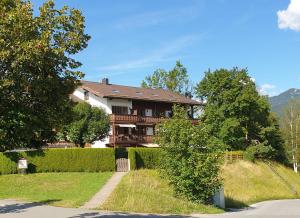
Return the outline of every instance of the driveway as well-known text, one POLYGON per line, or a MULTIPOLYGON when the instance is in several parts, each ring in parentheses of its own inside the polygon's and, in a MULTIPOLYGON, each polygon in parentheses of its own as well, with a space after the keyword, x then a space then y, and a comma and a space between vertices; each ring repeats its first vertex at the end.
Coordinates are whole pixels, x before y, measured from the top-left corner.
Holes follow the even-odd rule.
POLYGON ((293 218, 300 217, 300 200, 285 200, 269 201, 256 204, 251 206, 249 209, 235 212, 226 213, 218 215, 193 215, 189 216, 167 215, 139 214, 114 213, 97 211, 80 209, 55 207, 46 205, 42 205, 41 203, 32 203, 20 202, 12 200, 0 200, 0 217, 3 218, 73 218, 99 218, 97 217, 106 218, 153 218, 177 218, 181 217, 186 218, 190 217, 209 218, 227 218, 231 217, 238 218, 271 218, 275 217, 288 218, 293 218))

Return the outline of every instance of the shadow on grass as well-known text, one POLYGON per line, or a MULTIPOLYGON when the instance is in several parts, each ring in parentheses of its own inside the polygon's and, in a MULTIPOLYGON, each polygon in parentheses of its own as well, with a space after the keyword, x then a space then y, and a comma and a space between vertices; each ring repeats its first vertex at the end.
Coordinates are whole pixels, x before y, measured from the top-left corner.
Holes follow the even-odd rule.
POLYGON ((247 208, 250 206, 248 205, 243 202, 237 200, 230 197, 225 197, 225 200, 226 208, 231 208, 238 209, 247 208))
POLYGON ((134 218, 191 218, 191 216, 177 215, 168 215, 150 214, 138 214, 120 213, 102 213, 93 212, 89 213, 85 213, 79 214, 68 218, 123 218, 127 217, 134 218))
POLYGON ((17 203, 1 206, 0 207, 0 214, 16 213, 20 213, 24 212, 24 210, 34 207, 41 206, 47 204, 48 204, 59 201, 61 200, 57 199, 52 199, 50 200, 46 200, 37 202, 23 203, 17 203))

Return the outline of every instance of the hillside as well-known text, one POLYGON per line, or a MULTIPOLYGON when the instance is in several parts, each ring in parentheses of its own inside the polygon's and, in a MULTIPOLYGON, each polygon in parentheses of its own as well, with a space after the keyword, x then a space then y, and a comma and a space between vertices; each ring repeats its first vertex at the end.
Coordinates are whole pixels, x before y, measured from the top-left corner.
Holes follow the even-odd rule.
MULTIPOLYGON (((276 163, 271 163, 272 167, 263 162, 259 162, 253 163, 241 160, 233 163, 225 164, 222 170, 222 176, 224 179, 224 186, 226 202, 226 207, 244 207, 256 202, 267 200, 298 198, 293 190, 294 188, 300 194, 300 175, 294 173, 291 169, 276 163)), ((113 193, 100 209, 114 211, 130 211, 148 213, 176 213, 180 214, 203 213, 214 213, 223 212, 216 208, 203 205, 204 204, 194 204, 178 197, 175 197, 172 189, 168 184, 166 180, 159 176, 158 170, 138 170, 136 171, 131 171, 126 175, 113 193)))
POLYGON ((284 108, 291 99, 300 99, 300 89, 298 89, 292 88, 282 93, 277 96, 270 97, 269 100, 271 104, 272 108, 272 111, 278 114, 278 115, 282 115, 283 111, 284 108))
POLYGON ((223 171, 224 185, 226 201, 226 207, 236 207, 236 208, 248 206, 254 203, 269 200, 299 198, 299 195, 295 193, 295 191, 300 194, 300 175, 293 172, 293 170, 277 163, 272 163, 271 167, 267 164, 263 162, 252 163, 245 161, 238 161, 224 166, 223 171))

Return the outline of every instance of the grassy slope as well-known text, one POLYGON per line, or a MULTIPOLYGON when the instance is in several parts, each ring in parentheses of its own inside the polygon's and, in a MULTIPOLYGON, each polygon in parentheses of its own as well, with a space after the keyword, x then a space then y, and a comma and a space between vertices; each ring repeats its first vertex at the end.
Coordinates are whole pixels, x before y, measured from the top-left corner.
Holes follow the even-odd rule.
MULTIPOLYGON (((296 197, 287 185, 275 174, 271 171, 268 165, 262 162, 258 162, 255 164, 249 162, 243 161, 239 161, 232 164, 228 164, 224 166, 223 173, 226 202, 226 207, 240 207, 249 205, 253 203, 268 200, 295 198, 296 197)), ((300 193, 300 175, 295 173, 290 169, 279 164, 273 163, 272 164, 278 173, 283 177, 292 185, 296 188, 297 192, 300 193)))
MULTIPOLYGON (((203 205, 197 205, 178 198, 175 198, 171 189, 165 180, 161 179, 156 170, 140 170, 138 171, 133 171, 126 175, 112 195, 101 209, 107 210, 140 212, 151 213, 178 213, 182 214, 197 213, 210 213, 221 212, 221 210, 211 207, 203 205)), ((296 197, 286 184, 275 174, 271 171, 268 165, 262 162, 252 163, 244 161, 238 161, 231 164, 226 164, 223 169, 222 174, 224 180, 225 188, 226 206, 231 207, 238 207, 247 206, 253 203, 266 200, 296 198, 296 197)), ((300 175, 295 174, 292 170, 279 164, 273 163, 274 168, 291 184, 297 189, 300 194, 300 175)))
POLYGON ((113 193, 108 200, 100 209, 118 211, 126 211, 148 213, 178 213, 182 214, 197 213, 218 213, 223 211, 214 207, 198 204, 194 204, 185 200, 174 197, 173 192, 166 181, 161 179, 157 171, 151 170, 139 170, 137 171, 132 171, 127 175, 126 175, 113 193))
POLYGON ((25 200, 48 203, 58 206, 69 207, 78 207, 91 198, 109 178, 112 174, 110 171, 105 173, 44 173, 24 175, 4 175, 0 176, 0 198, 5 199, 5 198, 25 200))

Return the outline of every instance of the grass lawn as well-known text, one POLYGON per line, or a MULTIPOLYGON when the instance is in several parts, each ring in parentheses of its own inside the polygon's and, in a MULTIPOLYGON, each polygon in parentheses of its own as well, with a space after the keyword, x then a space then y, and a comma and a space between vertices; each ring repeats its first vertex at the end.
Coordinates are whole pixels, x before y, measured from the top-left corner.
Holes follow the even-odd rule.
MULTIPOLYGON (((298 198, 290 189, 287 184, 280 179, 276 174, 272 172, 267 164, 262 162, 253 163, 244 161, 237 161, 232 164, 228 164, 224 166, 223 171, 224 185, 226 201, 226 207, 243 207, 258 202, 268 200, 298 198)), ((284 166, 276 163, 272 163, 273 166, 279 174, 287 180, 289 184, 295 187, 298 193, 300 193, 300 175, 295 173, 291 169, 284 166)))
POLYGON ((166 213, 179 214, 202 213, 220 213, 223 211, 215 207, 199 204, 195 204, 179 198, 174 197, 173 191, 165 180, 161 179, 157 171, 153 170, 139 170, 137 171, 132 171, 124 177, 111 196, 100 209, 116 211, 126 211, 146 213, 166 213))
POLYGON ((0 175, 0 199, 15 199, 38 202, 48 203, 52 205, 66 207, 78 207, 83 205, 87 201, 102 187, 112 174, 111 172, 107 172, 103 173, 42 173, 23 175, 0 175))

